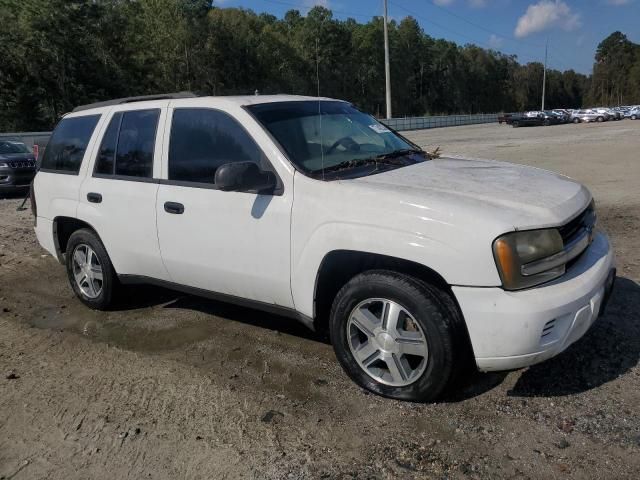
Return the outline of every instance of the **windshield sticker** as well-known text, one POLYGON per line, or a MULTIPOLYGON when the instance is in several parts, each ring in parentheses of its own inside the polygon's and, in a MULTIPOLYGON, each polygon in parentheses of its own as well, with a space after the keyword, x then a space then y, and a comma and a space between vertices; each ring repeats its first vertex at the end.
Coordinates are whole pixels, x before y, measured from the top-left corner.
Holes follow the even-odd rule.
POLYGON ((369 125, 369 129, 370 128, 377 133, 381 134, 382 133, 390 133, 390 130, 383 125, 379 124, 372 124, 374 125, 369 125))

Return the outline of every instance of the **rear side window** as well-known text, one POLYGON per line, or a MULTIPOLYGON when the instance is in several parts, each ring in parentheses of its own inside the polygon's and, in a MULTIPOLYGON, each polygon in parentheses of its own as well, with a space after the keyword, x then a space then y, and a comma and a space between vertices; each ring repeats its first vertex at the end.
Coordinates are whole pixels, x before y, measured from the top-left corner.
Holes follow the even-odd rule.
POLYGON ((218 167, 227 163, 246 161, 251 161, 256 163, 264 169, 268 168, 264 163, 264 159, 261 151, 254 141, 239 123, 229 115, 218 110, 199 108, 181 108, 174 111, 172 121, 168 165, 169 171, 169 180, 214 184, 215 173, 218 167))
POLYGON ((112 118, 103 138, 97 159, 94 173, 100 175, 109 175, 144 178, 152 178, 153 170, 153 159, 158 121, 160 112, 157 108, 152 110, 139 110, 116 113, 112 118))
POLYGON ((89 141, 101 115, 91 115, 89 116, 75 117, 62 119, 55 129, 47 145, 42 162, 41 168, 46 171, 55 171, 76 174, 78 173, 89 141))

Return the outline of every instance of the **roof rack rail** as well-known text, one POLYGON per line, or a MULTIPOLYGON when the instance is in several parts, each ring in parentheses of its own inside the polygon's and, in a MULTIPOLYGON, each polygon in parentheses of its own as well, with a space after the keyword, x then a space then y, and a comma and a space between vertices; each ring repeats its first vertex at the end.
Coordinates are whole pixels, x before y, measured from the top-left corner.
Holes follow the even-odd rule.
POLYGON ((72 112, 77 112, 90 109, 109 106, 143 101, 160 100, 172 99, 191 98, 198 97, 194 92, 184 91, 183 92, 138 96, 127 97, 99 102, 78 106, 73 109, 72 112))

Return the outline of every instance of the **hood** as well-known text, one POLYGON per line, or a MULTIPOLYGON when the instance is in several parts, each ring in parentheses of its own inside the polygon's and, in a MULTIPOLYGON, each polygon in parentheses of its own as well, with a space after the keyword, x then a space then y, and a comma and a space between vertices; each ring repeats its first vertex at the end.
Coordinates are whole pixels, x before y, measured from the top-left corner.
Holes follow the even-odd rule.
POLYGON ((360 186, 384 191, 422 208, 438 212, 440 217, 462 214, 477 221, 482 219, 509 229, 529 229, 563 225, 589 204, 592 195, 583 185, 565 176, 537 168, 496 161, 448 157, 441 158, 353 180, 360 186))
POLYGON ((14 153, 0 154, 0 161, 29 160, 35 160, 35 156, 33 153, 29 152, 24 152, 26 153, 14 153))

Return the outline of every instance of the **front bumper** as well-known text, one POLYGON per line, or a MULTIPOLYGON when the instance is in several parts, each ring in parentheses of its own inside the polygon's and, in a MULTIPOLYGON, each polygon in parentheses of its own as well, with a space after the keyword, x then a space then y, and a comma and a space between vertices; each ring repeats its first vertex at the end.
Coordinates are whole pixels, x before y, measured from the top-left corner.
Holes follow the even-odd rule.
POLYGON ((20 170, 8 169, 0 169, 0 189, 4 188, 8 189, 28 187, 32 181, 36 174, 35 169, 22 169, 20 170))
POLYGON ((614 256, 605 233, 597 233, 589 247, 563 277, 542 286, 512 293, 499 288, 452 287, 465 318, 478 368, 482 371, 496 371, 520 368, 544 361, 560 353, 584 335, 601 312, 611 291, 615 274, 614 256))

